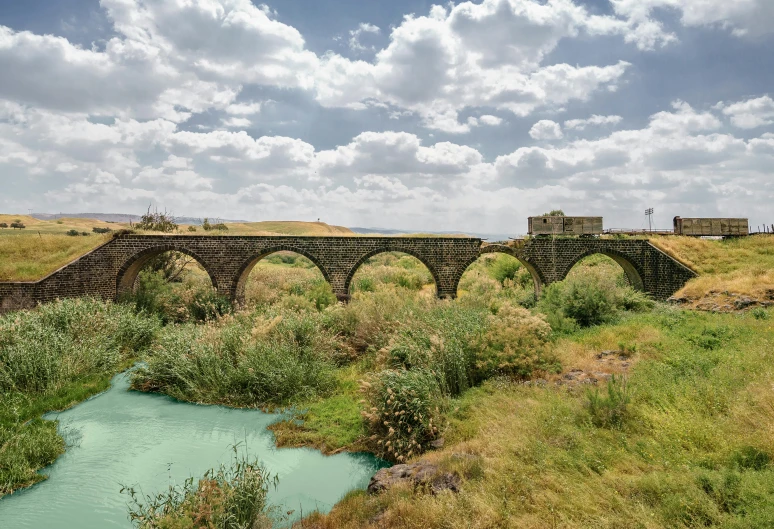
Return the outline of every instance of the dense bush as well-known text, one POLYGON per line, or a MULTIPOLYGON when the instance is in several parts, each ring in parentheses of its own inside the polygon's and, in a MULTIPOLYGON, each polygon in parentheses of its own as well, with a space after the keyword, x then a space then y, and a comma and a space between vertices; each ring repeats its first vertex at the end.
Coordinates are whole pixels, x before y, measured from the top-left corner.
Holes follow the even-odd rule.
POLYGON ((424 310, 415 312, 411 321, 403 325, 384 350, 388 364, 393 368, 414 369, 420 368, 433 372, 437 378, 440 389, 446 395, 457 396, 478 382, 476 359, 478 341, 485 323, 485 312, 456 305, 435 302, 426 306, 424 310))
POLYGON ((534 316, 526 309, 508 304, 503 304, 496 313, 490 316, 488 330, 478 345, 480 349, 476 365, 480 378, 488 378, 498 374, 516 378, 529 378, 536 372, 550 372, 559 370, 559 363, 550 351, 548 344, 551 328, 542 315, 534 316))
POLYGON ((211 529, 270 529, 273 523, 268 514, 277 509, 269 507, 267 499, 269 487, 277 484, 277 478, 272 478, 260 463, 236 454, 230 466, 221 465, 217 470, 209 469, 195 486, 193 478, 189 478, 180 486, 170 485, 167 491, 151 496, 141 496, 133 488, 125 486, 120 491, 130 496, 129 517, 138 529, 184 528, 211 529))
POLYGON ((46 304, 33 311, 0 317, 0 392, 14 391, 43 393, 56 389, 66 382, 85 376, 113 371, 130 355, 149 347, 158 329, 158 320, 138 315, 126 307, 89 299, 71 299, 46 304))
POLYGON ((173 323, 200 322, 213 320, 232 311, 232 307, 229 299, 219 295, 211 285, 208 277, 203 275, 197 276, 184 276, 180 282, 169 281, 165 276, 165 271, 142 270, 139 275, 136 288, 132 294, 126 297, 123 301, 134 305, 135 310, 159 316, 164 324, 173 323))
POLYGON ((651 309, 655 304, 647 295, 617 281, 617 277, 590 268, 585 270, 583 274, 572 274, 565 281, 553 283, 545 287, 538 305, 539 310, 545 314, 552 328, 559 332, 570 332, 578 326, 587 327, 613 321, 621 310, 641 311, 651 309))
POLYGON ((377 455, 393 461, 401 461, 423 452, 430 448, 432 442, 440 438, 442 433, 444 400, 436 375, 425 368, 415 370, 386 370, 374 376, 371 381, 361 381, 361 390, 365 395, 370 407, 362 413, 372 434, 371 439, 377 455))
POLYGON ((333 362, 337 347, 334 336, 323 327, 321 318, 310 317, 308 313, 274 309, 266 312, 246 313, 227 318, 208 326, 181 325, 167 329, 149 356, 146 365, 135 371, 132 382, 135 388, 150 391, 161 391, 176 398, 198 402, 221 403, 240 406, 277 405, 326 393, 334 387, 333 362))

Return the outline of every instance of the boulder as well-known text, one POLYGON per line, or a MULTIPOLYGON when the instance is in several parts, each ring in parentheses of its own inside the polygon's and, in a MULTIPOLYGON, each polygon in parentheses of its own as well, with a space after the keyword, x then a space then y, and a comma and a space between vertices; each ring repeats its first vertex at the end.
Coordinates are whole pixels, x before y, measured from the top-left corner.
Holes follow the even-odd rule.
POLYGON ((370 494, 380 493, 396 485, 403 483, 409 483, 415 488, 427 489, 431 494, 436 494, 444 490, 449 490, 455 493, 459 491, 460 479, 456 473, 446 472, 441 472, 437 465, 426 462, 419 461, 411 464, 399 464, 392 467, 379 470, 372 478, 367 489, 370 494))

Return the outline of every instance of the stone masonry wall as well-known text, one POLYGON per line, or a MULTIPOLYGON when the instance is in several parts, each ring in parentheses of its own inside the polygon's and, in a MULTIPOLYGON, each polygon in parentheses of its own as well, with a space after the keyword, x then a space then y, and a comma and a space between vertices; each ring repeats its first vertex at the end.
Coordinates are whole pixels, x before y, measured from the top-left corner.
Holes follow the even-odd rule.
POLYGON ((483 252, 500 251, 513 255, 525 263, 535 279, 536 290, 543 284, 563 279, 578 260, 593 253, 603 253, 617 260, 627 273, 632 284, 647 291, 656 299, 666 299, 696 274, 643 240, 573 239, 532 239, 520 248, 496 245, 482 247, 482 240, 474 238, 353 237, 238 236, 131 235, 117 237, 37 282, 0 283, 0 312, 23 308, 65 297, 93 296, 111 300, 132 286, 136 275, 148 259, 165 251, 176 250, 193 256, 208 272, 219 293, 237 302, 242 302, 245 282, 252 268, 260 259, 277 251, 288 250, 306 256, 316 264, 340 300, 347 300, 351 280, 359 266, 369 258, 382 252, 397 251, 413 255, 426 265, 435 279, 438 297, 455 297, 461 275, 483 252))

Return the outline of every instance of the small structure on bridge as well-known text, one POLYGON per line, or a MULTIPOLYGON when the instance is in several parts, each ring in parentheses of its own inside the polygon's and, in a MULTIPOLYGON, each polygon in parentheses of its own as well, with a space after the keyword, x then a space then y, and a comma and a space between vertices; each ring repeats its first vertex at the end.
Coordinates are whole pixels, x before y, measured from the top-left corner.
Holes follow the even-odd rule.
POLYGON ((603 217, 582 217, 560 216, 546 216, 528 217, 528 234, 536 236, 547 235, 559 235, 582 236, 601 235, 603 232, 603 217))
POLYGON ((749 235, 749 222, 747 218, 683 218, 676 216, 673 220, 675 235, 694 236, 713 236, 730 237, 745 236, 749 235))

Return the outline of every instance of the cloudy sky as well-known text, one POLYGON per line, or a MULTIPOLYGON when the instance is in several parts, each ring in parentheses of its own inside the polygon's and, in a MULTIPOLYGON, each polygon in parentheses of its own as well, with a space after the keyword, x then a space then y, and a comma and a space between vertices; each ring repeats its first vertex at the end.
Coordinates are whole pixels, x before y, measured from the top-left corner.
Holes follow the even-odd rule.
POLYGON ((606 228, 647 226, 642 210, 654 206, 658 226, 670 226, 672 216, 747 216, 753 225, 774 221, 774 0, 488 0, 437 5, 423 0, 255 0, 0 0, 0 212, 141 212, 151 203, 180 215, 260 220, 277 219, 317 220, 351 226, 524 233, 527 217, 559 206, 572 215, 604 215, 606 228))

